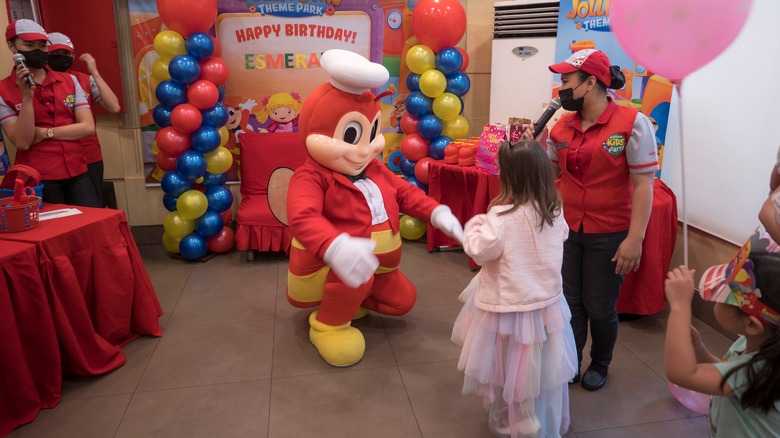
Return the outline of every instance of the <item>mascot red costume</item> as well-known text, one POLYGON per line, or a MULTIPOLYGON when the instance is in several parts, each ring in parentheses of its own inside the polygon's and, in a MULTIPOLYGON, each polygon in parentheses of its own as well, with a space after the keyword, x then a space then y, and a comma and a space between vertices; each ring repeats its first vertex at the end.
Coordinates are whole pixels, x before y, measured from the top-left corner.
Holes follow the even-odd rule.
POLYGON ((351 325, 351 321, 366 315, 368 310, 394 316, 406 314, 416 302, 416 288, 397 268, 401 258, 401 239, 399 233, 399 213, 403 212, 426 221, 456 239, 462 239, 462 226, 448 207, 435 202, 422 191, 391 172, 377 159, 386 144, 380 131, 381 111, 378 99, 369 89, 383 86, 390 76, 385 68, 349 51, 329 50, 320 59, 331 80, 314 90, 306 99, 300 111, 299 131, 309 155, 305 164, 297 169, 290 182, 287 207, 290 228, 294 237, 290 254, 287 297, 292 305, 305 308, 319 306, 309 317, 311 341, 325 361, 333 366, 344 367, 355 364, 364 356, 365 342, 362 333, 351 325))

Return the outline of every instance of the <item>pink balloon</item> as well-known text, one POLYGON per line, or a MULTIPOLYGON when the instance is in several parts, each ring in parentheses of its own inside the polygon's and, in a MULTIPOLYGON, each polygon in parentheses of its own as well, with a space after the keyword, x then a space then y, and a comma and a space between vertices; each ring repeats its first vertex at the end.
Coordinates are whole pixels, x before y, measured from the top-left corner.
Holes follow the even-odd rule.
POLYGON ((610 25, 615 36, 625 51, 649 70, 674 81, 678 81, 711 61, 727 48, 742 29, 752 5, 752 0, 709 0, 705 2, 698 0, 675 0, 629 1, 624 0, 611 2, 610 25))
POLYGON ((697 413, 704 415, 708 414, 709 408, 709 401, 710 397, 708 395, 683 388, 668 381, 668 385, 670 390, 677 401, 687 408, 697 413))

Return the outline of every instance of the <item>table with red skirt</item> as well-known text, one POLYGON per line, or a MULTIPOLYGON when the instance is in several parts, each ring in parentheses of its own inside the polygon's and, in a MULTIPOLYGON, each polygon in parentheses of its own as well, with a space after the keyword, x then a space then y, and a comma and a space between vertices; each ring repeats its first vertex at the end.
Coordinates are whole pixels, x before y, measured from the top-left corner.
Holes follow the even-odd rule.
MULTIPOLYGON (((61 400, 62 375, 93 376, 104 374, 121 367, 126 359, 121 347, 140 335, 162 336, 158 320, 162 310, 123 212, 118 210, 77 207, 82 214, 42 221, 35 228, 21 232, 0 234, 0 377, 0 436, 23 424, 33 421, 40 409, 54 407, 61 400)), ((43 212, 69 207, 63 205, 45 204, 43 212)))
MULTIPOLYGON (((622 314, 652 315, 665 309, 664 283, 671 261, 678 229, 677 206, 675 194, 657 177, 654 182, 653 206, 643 245, 642 260, 638 271, 629 273, 625 276, 618 302, 618 312, 622 314)), ((474 167, 464 167, 435 161, 430 163, 428 195, 436 201, 449 206, 455 215, 464 224, 473 216, 486 212, 490 201, 500 193, 500 185, 498 177, 479 170, 474 167)), ((429 251, 460 246, 457 242, 428 225, 427 232, 427 245, 429 251)), ((478 267, 472 260, 471 268, 478 267)))

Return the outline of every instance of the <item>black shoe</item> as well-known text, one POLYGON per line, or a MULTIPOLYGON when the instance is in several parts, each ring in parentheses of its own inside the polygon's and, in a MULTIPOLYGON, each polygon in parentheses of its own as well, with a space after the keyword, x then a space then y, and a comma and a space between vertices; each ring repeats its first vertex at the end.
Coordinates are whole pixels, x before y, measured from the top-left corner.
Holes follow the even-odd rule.
POLYGON ((567 383, 571 384, 575 384, 581 381, 581 376, 579 372, 567 383))
POLYGON ((606 384, 607 380, 607 376, 606 371, 603 375, 597 371, 592 369, 588 369, 582 377, 581 386, 585 389, 589 391, 595 391, 600 389, 606 384))

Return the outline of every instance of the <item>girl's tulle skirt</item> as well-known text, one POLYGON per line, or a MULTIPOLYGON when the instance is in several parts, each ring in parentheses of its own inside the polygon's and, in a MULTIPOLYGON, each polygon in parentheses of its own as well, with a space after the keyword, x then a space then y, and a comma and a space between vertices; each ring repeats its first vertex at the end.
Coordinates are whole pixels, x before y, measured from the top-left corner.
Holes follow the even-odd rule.
POLYGON ((460 300, 465 303, 455 322, 452 337, 453 342, 463 347, 457 368, 465 373, 463 393, 481 395, 489 412, 489 426, 496 435, 516 437, 524 436, 559 437, 567 432, 570 425, 568 383, 576 373, 577 361, 575 343, 570 323, 571 314, 564 297, 545 308, 527 312, 495 313, 475 308, 474 300, 479 273, 461 294, 460 300))

